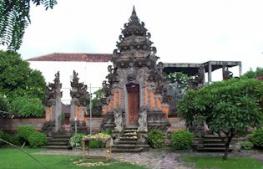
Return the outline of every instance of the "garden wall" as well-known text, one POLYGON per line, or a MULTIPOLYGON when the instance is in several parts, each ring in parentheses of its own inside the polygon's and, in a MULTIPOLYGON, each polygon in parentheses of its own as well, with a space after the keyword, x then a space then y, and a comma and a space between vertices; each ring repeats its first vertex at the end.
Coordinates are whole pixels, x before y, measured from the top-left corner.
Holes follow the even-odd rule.
MULTIPOLYGON (((11 131, 15 131, 18 126, 25 125, 31 125, 38 129, 39 130, 41 129, 45 121, 45 120, 44 116, 43 118, 26 118, 8 119, 0 119, 0 129, 3 130, 11 131)), ((176 117, 171 117, 168 119, 171 125, 170 130, 174 130, 183 129, 185 128, 185 121, 180 118, 176 117)), ((93 117, 92 120, 92 127, 93 131, 97 131, 101 129, 100 128, 103 118, 101 117, 93 117)), ((89 126, 89 119, 87 116, 85 119, 86 123, 87 121, 87 126, 89 126)))
POLYGON ((44 116, 43 118, 25 118, 9 119, 0 119, 0 129, 8 131, 15 131, 18 126, 27 125, 31 125, 35 127, 36 129, 40 130, 42 127, 45 121, 45 120, 44 116))

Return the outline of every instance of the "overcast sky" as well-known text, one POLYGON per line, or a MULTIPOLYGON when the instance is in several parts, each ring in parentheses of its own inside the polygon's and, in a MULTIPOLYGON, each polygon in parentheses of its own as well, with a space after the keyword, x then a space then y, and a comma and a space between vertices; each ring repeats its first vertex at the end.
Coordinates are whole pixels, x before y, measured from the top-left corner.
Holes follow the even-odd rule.
POLYGON ((243 72, 250 68, 254 68, 258 66, 263 66, 263 0, 153 0, 69 0, 58 0, 58 3, 53 10, 45 11, 43 7, 32 8, 31 15, 32 24, 27 28, 21 48, 19 51, 25 59, 55 52, 112 53, 117 41, 124 23, 126 23, 131 14, 132 6, 135 5, 137 14, 141 20, 145 22, 147 28, 152 35, 152 40, 157 50, 157 54, 163 62, 204 62, 210 60, 225 60, 242 61, 243 65, 243 72))

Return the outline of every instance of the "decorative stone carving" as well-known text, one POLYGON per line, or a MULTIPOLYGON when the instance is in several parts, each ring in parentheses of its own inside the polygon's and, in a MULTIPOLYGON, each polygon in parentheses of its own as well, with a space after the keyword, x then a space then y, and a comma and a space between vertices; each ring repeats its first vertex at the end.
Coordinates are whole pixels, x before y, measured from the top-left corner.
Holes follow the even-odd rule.
POLYGON ((46 122, 55 121, 55 132, 59 131, 61 129, 62 117, 62 105, 61 100, 62 94, 61 89, 62 85, 60 82, 60 74, 58 71, 55 75, 55 78, 53 83, 49 83, 47 87, 46 85, 45 98, 45 103, 46 109, 45 107, 46 115, 46 122))
POLYGON ((146 107, 141 107, 140 110, 138 124, 139 124, 138 129, 139 132, 146 132, 148 131, 147 126, 147 111, 146 107))
POLYGON ((84 83, 80 83, 79 80, 78 75, 79 74, 74 71, 73 72, 73 77, 71 83, 72 90, 71 88, 70 93, 70 94, 72 98, 71 101, 70 114, 70 118, 72 129, 72 131, 75 126, 75 122, 77 125, 78 130, 84 130, 85 126, 85 115, 87 112, 87 103, 89 103, 90 95, 87 91, 87 85, 84 85, 84 83))
POLYGON ((79 106, 86 106, 89 101, 90 97, 89 93, 87 91, 87 85, 84 85, 84 83, 81 83, 79 82, 78 73, 77 74, 74 70, 73 72, 73 78, 71 82, 71 86, 73 88, 70 90, 70 94, 72 98, 72 99, 76 97, 74 105, 75 104, 79 106))
POLYGON ((122 111, 120 109, 116 109, 113 111, 114 117, 115 126, 114 130, 118 132, 121 132, 123 128, 123 124, 122 111))

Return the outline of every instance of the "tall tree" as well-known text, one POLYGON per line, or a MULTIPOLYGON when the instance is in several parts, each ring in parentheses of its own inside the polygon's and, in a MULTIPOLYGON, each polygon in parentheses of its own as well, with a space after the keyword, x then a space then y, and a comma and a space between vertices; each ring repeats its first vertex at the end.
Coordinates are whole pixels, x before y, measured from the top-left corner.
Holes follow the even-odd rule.
POLYGON ((6 52, 0 51, 0 110, 5 111, 10 111, 13 113, 17 113, 23 116, 41 116, 43 112, 43 108, 42 103, 44 97, 45 85, 45 81, 40 71, 30 69, 29 64, 21 59, 20 55, 14 52, 6 52))
POLYGON ((198 90, 188 92, 184 97, 179 104, 178 109, 180 115, 186 119, 188 126, 194 125, 197 118, 206 122, 209 128, 213 132, 218 134, 225 142, 225 153, 222 159, 227 159, 230 144, 233 137, 241 133, 246 132, 248 128, 252 127, 256 127, 261 125, 263 115, 262 111, 263 95, 263 82, 255 79, 234 79, 215 83, 198 90))
POLYGON ((31 4, 38 6, 42 5, 44 6, 46 10, 50 8, 52 9, 55 4, 57 3, 56 0, 0 0, 0 44, 3 45, 8 46, 9 51, 10 50, 14 50, 14 51, 20 48, 25 30, 25 28, 29 25, 30 21, 30 10, 31 4))

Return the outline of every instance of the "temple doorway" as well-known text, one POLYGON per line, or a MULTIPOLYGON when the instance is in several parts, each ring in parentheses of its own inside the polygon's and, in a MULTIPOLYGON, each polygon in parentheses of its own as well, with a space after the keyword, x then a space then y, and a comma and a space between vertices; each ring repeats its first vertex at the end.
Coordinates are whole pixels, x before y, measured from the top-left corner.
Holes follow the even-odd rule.
POLYGON ((127 126, 137 126, 138 122, 139 108, 140 99, 139 94, 139 85, 137 84, 131 83, 126 85, 127 89, 128 97, 128 115, 127 126))

